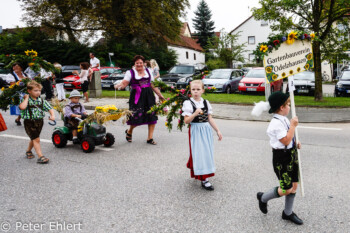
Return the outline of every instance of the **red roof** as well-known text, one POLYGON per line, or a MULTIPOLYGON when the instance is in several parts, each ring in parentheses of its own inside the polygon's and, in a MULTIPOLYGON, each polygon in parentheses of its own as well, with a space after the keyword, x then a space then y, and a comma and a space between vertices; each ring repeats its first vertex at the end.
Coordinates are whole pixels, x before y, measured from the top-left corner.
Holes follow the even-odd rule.
POLYGON ((180 31, 180 35, 178 39, 174 41, 171 40, 167 38, 164 39, 171 45, 180 46, 180 47, 184 47, 202 52, 204 51, 204 50, 197 41, 199 40, 195 39, 191 38, 193 37, 188 37, 183 35, 186 29, 186 27, 190 30, 186 21, 184 24, 183 22, 183 26, 180 31))

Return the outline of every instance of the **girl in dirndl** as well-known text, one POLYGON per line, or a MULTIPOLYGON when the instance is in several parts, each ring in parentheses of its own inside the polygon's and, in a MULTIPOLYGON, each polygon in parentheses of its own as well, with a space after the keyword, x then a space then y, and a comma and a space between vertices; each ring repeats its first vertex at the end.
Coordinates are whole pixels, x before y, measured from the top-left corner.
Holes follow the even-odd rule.
POLYGON ((191 177, 200 180, 203 188, 207 190, 214 190, 213 185, 209 182, 208 178, 214 176, 215 172, 215 168, 213 152, 213 140, 212 127, 216 132, 220 142, 222 139, 222 135, 212 117, 212 108, 209 101, 203 99, 201 96, 204 92, 204 83, 200 80, 195 80, 190 83, 190 88, 192 99, 184 101, 182 109, 185 123, 189 124, 189 142, 190 156, 187 165, 191 172, 191 177))

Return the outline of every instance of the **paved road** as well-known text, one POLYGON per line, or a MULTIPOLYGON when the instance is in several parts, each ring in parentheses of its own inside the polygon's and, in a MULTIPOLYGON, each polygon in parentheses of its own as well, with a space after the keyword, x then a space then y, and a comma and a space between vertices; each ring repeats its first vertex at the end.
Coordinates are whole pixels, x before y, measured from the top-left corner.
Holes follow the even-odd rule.
POLYGON ((146 145, 146 126, 135 129, 133 143, 126 143, 123 132, 127 127, 118 122, 109 125, 108 130, 116 136, 116 143, 112 149, 98 148, 94 153, 84 154, 78 147, 70 144, 65 149, 57 149, 49 142, 53 128, 46 124, 41 137, 49 141, 42 143, 43 151, 52 161, 47 165, 37 165, 34 160, 24 159, 24 149, 29 141, 25 139, 13 139, 9 135, 25 136, 24 128, 15 126, 13 116, 3 115, 9 127, 8 131, 0 133, 0 222, 8 221, 12 228, 9 232, 29 232, 18 226, 22 223, 41 223, 41 232, 91 232, 95 233, 116 232, 314 232, 350 232, 349 204, 350 150, 349 124, 301 124, 299 132, 303 144, 302 157, 306 196, 303 198, 298 195, 295 202, 295 211, 306 223, 302 226, 296 226, 280 219, 285 199, 274 200, 269 203, 269 212, 266 216, 259 212, 255 192, 265 191, 278 184, 271 166, 271 152, 265 132, 268 122, 253 122, 216 120, 224 136, 223 142, 215 142, 215 158, 217 169, 216 175, 212 180, 215 187, 214 193, 202 190, 199 183, 189 178, 189 172, 185 165, 188 159, 187 130, 168 133, 164 125, 164 118, 160 119, 156 129, 155 139, 159 146, 146 145), (75 231, 64 230, 63 226, 56 223, 76 224, 75 231), (50 221, 52 228, 57 231, 49 231, 50 221))

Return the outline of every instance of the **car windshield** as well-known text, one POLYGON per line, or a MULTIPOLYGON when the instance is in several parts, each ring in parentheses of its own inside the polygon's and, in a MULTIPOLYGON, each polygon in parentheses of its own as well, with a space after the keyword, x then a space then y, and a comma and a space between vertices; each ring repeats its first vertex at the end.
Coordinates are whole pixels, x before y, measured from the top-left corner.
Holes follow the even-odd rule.
POLYGON ((245 78, 265 78, 265 73, 264 69, 253 69, 251 70, 247 73, 247 74, 245 78))
POLYGON ((211 74, 207 76, 209 77, 206 78, 213 79, 228 79, 230 76, 232 71, 230 70, 213 70, 211 74))
POLYGON ((190 66, 176 66, 172 68, 169 72, 171 74, 193 74, 194 72, 194 67, 190 66))
POLYGON ((350 71, 344 71, 341 77, 341 80, 350 80, 350 71))
POLYGON ((80 70, 80 67, 78 66, 65 66, 61 69, 65 71, 66 70, 80 70))
POLYGON ((306 72, 308 71, 300 73, 299 73, 295 75, 294 74, 294 79, 297 80, 303 80, 314 81, 315 79, 314 73, 312 72, 306 72))

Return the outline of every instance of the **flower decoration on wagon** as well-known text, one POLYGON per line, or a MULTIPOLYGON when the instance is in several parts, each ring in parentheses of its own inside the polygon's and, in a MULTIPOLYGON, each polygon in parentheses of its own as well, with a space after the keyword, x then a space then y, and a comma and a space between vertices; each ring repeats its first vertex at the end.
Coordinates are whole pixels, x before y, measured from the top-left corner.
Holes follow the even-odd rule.
MULTIPOLYGON (((172 95, 164 101, 153 106, 151 108, 147 113, 152 114, 162 115, 166 116, 166 121, 165 125, 170 132, 173 126, 173 122, 177 119, 177 129, 182 130, 183 126, 185 125, 184 121, 184 117, 181 115, 182 113, 183 102, 191 97, 190 89, 189 85, 184 89, 178 89, 171 87, 167 86, 164 82, 160 81, 153 81, 154 86, 160 88, 162 92, 166 92, 172 95)), ((203 73, 193 76, 192 80, 200 80, 204 78, 207 73, 203 73)), ((216 87, 209 87, 205 89, 205 94, 212 93, 216 91, 216 87)))

